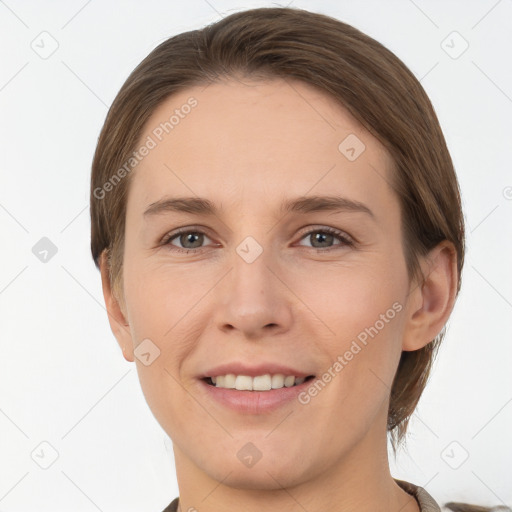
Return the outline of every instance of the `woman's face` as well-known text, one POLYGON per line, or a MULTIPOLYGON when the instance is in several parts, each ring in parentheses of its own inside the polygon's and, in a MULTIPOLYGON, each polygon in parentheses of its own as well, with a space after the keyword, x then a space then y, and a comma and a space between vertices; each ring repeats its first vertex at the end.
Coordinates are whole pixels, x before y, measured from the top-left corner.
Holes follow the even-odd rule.
POLYGON ((127 359, 135 360, 143 392, 155 417, 173 441, 177 464, 234 487, 275 488, 301 483, 348 461, 351 456, 372 458, 384 452, 389 392, 402 350, 410 289, 402 245, 399 200, 391 187, 392 161, 383 146, 328 96, 299 81, 258 81, 246 80, 233 80, 188 89, 168 99, 153 113, 140 140, 148 149, 134 168, 127 204, 123 283, 128 335, 121 339, 127 359), (212 386, 205 377, 217 377, 217 384, 259 387, 277 386, 275 390, 238 390, 212 386), (297 386, 278 389, 284 382, 275 374, 300 377, 315 376, 297 386), (170 201, 178 198, 206 199, 215 211, 170 201), (219 377, 225 375, 268 376, 257 379, 219 377), (298 200, 297 208, 283 209, 298 200))

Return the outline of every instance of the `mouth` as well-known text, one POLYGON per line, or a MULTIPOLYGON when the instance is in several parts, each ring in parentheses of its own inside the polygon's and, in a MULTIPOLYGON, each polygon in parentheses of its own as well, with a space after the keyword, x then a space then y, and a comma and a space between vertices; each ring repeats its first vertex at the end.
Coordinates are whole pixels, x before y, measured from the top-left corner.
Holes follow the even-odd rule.
POLYGON ((304 377, 297 377, 292 375, 276 374, 266 374, 253 377, 246 375, 225 374, 227 375, 221 375, 202 378, 204 382, 212 387, 230 390, 260 392, 268 392, 285 388, 297 387, 315 378, 315 376, 311 375, 304 377))
POLYGON ((253 376, 229 374, 198 378, 201 392, 220 407, 246 415, 258 416, 270 414, 283 408, 292 406, 297 403, 298 396, 305 391, 315 377, 314 375, 300 376, 267 373, 267 374, 253 376))
MULTIPOLYGON (((246 362, 238 360, 231 360, 205 370, 197 378, 199 392, 216 407, 244 414, 257 415, 264 415, 288 408, 298 403, 299 397, 309 386, 314 385, 310 382, 317 377, 312 372, 312 365, 309 370, 303 369, 308 363, 297 364, 297 366, 285 365, 277 361, 266 360, 246 362)), ((283 356, 281 360, 288 359, 283 356)))

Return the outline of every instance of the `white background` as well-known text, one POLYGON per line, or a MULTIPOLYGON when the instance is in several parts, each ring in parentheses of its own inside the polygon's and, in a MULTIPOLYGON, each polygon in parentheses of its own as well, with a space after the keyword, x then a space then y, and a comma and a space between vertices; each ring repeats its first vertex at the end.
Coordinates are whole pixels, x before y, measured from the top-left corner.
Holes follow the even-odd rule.
MULTIPOLYGON (((250 7, 278 5, 270 2, 219 0, 121 2, 80 0, 47 2, 0 0, 0 176, 0 510, 4 512, 36 511, 161 511, 178 493, 169 439, 151 414, 140 389, 134 364, 125 361, 108 325, 98 273, 90 257, 89 189, 90 167, 96 141, 109 106, 129 73, 158 43, 176 33, 199 28, 230 13, 250 7), (42 237, 49 237, 59 252, 43 264, 31 250, 42 237), (44 36, 46 49, 56 40, 58 49, 45 60, 30 47, 40 43, 44 36), (58 452, 58 459, 46 470, 37 464, 51 461, 51 447, 58 452)), ((460 179, 468 234, 463 286, 431 379, 411 425, 408 447, 391 463, 393 476, 424 486, 437 501, 469 501, 487 505, 512 504, 512 436, 511 336, 512 160, 512 0, 451 1, 294 1, 291 5, 328 14, 353 25, 386 45, 410 67, 427 91, 439 117, 460 179), (455 30, 470 44, 458 59, 451 56, 464 46, 455 30)))

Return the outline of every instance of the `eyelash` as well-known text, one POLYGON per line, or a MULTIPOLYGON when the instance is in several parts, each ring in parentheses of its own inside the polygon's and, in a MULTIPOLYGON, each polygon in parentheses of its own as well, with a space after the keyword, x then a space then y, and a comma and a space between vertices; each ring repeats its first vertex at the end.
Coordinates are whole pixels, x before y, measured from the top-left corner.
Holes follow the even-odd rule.
MULTIPOLYGON (((302 234, 300 240, 314 233, 318 233, 334 235, 342 243, 325 249, 310 247, 320 253, 328 252, 344 246, 353 247, 355 244, 352 238, 351 238, 343 232, 329 227, 320 228, 316 228, 302 234)), ((175 246, 170 243, 173 240, 184 233, 189 234, 202 234, 208 237, 207 233, 199 229, 192 229, 188 227, 176 231, 165 236, 160 245, 172 247, 171 251, 174 251, 189 254, 187 253, 201 252, 204 247, 193 249, 186 249, 175 246)))

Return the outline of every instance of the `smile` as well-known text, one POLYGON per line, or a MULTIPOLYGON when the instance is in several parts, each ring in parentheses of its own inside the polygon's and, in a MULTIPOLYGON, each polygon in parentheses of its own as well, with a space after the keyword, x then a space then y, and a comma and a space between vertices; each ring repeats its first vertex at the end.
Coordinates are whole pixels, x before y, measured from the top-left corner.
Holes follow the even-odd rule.
POLYGON ((286 376, 282 374, 273 374, 275 375, 266 374, 253 377, 246 375, 225 374, 227 375, 219 375, 215 377, 209 377, 205 379, 207 383, 218 388, 231 389, 235 389, 239 391, 269 391, 277 389, 293 387, 302 384, 307 380, 313 378, 313 376, 303 377, 297 377, 292 375, 286 376))

